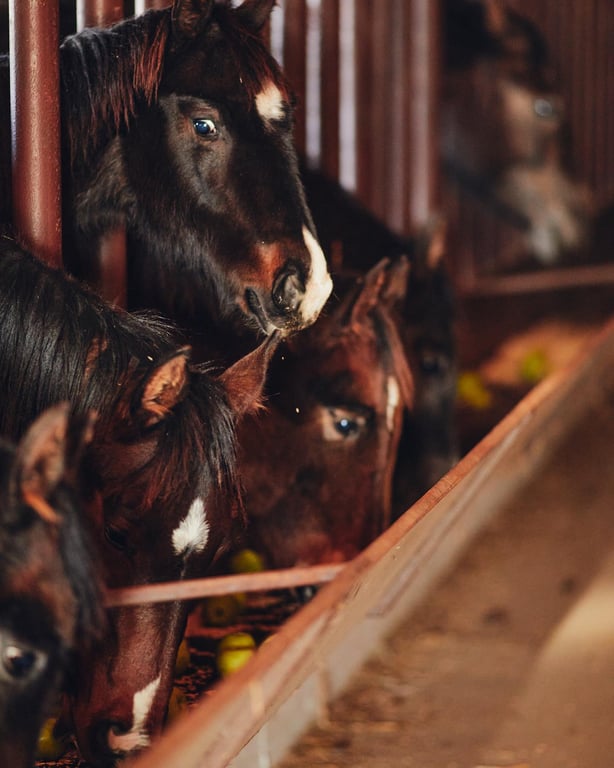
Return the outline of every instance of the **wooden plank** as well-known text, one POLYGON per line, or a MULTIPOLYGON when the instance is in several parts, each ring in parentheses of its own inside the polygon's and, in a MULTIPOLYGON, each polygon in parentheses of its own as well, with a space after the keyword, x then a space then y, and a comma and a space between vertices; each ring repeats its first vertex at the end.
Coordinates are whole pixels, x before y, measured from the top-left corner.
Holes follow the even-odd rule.
MULTIPOLYGON (((325 587, 262 646, 248 665, 222 683, 193 710, 180 717, 145 755, 126 764, 136 768, 223 768, 240 752, 242 747, 262 729, 291 695, 313 674, 325 675, 332 696, 383 635, 391 631, 444 573, 449 570, 478 530, 488 521, 508 498, 532 476, 591 404, 613 396, 609 384, 614 364, 614 321, 593 339, 578 362, 544 380, 448 474, 325 587), (355 652, 347 637, 359 636, 369 640, 355 652), (339 670, 340 657, 346 669, 339 670)), ((284 725, 279 721, 276 732, 284 725)))

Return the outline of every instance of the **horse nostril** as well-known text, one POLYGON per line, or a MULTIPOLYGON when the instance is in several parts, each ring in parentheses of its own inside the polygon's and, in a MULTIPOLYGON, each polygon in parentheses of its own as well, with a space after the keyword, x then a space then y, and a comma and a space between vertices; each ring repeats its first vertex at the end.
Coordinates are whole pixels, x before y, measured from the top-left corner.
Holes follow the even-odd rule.
POLYGON ((114 734, 121 734, 126 732, 130 729, 117 721, 107 720, 102 720, 92 725, 90 733, 90 745, 93 757, 99 761, 102 765, 106 764, 105 760, 111 760, 116 751, 110 742, 110 738, 114 734))
POLYGON ((299 306, 304 293, 304 285, 298 273, 293 269, 282 274, 277 280, 273 290, 272 297, 274 305, 281 311, 287 313, 295 313, 299 306))

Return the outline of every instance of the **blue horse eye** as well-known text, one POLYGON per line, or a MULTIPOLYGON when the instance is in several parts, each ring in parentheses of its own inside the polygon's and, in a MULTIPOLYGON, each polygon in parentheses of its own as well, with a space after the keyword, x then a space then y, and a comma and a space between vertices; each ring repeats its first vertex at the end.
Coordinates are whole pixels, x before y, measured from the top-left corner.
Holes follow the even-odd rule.
POLYGON ((25 650, 14 645, 9 645, 5 650, 2 661, 5 669, 12 678, 21 679, 28 675, 34 666, 36 661, 36 654, 30 650, 25 650))
POLYGON ((200 136, 206 137, 210 137, 217 134, 217 129, 215 124, 213 120, 206 118, 196 118, 198 119, 193 119, 193 123, 195 132, 200 136))
POLYGON ((358 431, 358 426, 357 422, 348 418, 344 417, 335 422, 335 428, 337 432, 344 436, 348 436, 353 434, 358 431))

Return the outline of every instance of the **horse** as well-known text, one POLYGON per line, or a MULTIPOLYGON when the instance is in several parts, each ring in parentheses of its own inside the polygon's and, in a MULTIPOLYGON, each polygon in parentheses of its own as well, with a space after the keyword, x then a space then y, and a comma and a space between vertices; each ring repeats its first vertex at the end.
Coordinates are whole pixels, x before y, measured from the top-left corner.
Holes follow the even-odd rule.
POLYGON ((464 192, 468 192, 487 206, 498 219, 520 233, 524 248, 545 266, 560 262, 565 255, 582 247, 588 238, 591 204, 588 191, 571 177, 566 156, 564 105, 556 84, 546 42, 538 28, 525 17, 506 7, 501 0, 446 0, 444 4, 443 87, 441 110, 441 156, 445 175, 464 192))
POLYGON ((335 295, 314 325, 282 343, 270 366, 265 410, 244 420, 239 429, 239 466, 244 485, 248 523, 246 535, 248 544, 262 554, 270 567, 348 561, 388 526, 392 515, 392 481, 405 410, 413 408, 414 383, 393 314, 407 287, 408 260, 403 258, 391 262, 384 258, 363 277, 337 275, 335 295))
POLYGON ((410 261, 407 286, 394 316, 414 381, 414 407, 405 411, 405 422, 399 450, 394 486, 394 516, 401 514, 449 470, 458 461, 459 451, 456 418, 457 353, 455 331, 457 307, 454 286, 447 267, 447 223, 438 216, 414 236, 403 236, 393 231, 336 181, 321 171, 303 165, 301 171, 308 203, 316 225, 318 237, 333 269, 364 275, 382 258, 389 258, 394 262, 405 255, 410 261))
POLYGON ((176 0, 171 8, 152 10, 104 29, 86 29, 65 39, 60 48, 64 262, 69 271, 95 285, 98 276, 94 255, 101 239, 118 226, 125 225, 127 234, 127 287, 129 308, 153 308, 187 326, 202 330, 214 346, 217 332, 239 333, 247 326, 252 349, 260 335, 297 330, 314 321, 333 287, 301 188, 292 136, 294 98, 285 77, 259 35, 274 5, 274 0, 247 0, 235 8, 228 0, 176 0))
MULTIPOLYGON (((151 315, 133 315, 112 307, 59 270, 50 269, 8 240, 0 240, 0 312, 4 320, 0 343, 0 434, 16 441, 41 410, 59 401, 70 401, 75 416, 94 410, 98 416, 83 462, 86 509, 93 531, 107 588, 203 575, 229 546, 245 523, 236 474, 236 424, 248 409, 257 407, 269 358, 278 340, 277 333, 217 377, 189 361, 189 349, 176 340, 170 323, 151 315)), ((104 640, 79 660, 75 688, 68 691, 70 711, 81 753, 93 765, 107 766, 122 754, 145 746, 162 727, 172 686, 174 663, 189 609, 184 603, 175 603, 111 610, 104 640)))
POLYGON ((30 426, 17 445, 0 439, 0 762, 13 768, 29 768, 33 765, 38 733, 53 703, 76 650, 94 642, 104 627, 101 590, 95 556, 84 520, 78 466, 92 431, 91 419, 70 419, 68 405, 63 403, 46 410, 30 426))

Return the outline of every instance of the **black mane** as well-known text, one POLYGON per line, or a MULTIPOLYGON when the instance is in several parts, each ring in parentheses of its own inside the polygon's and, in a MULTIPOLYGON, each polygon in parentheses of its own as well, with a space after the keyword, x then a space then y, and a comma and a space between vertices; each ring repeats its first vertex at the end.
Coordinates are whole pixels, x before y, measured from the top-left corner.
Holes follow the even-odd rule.
MULTIPOLYGON (((138 385, 155 366, 175 353, 180 346, 175 339, 173 326, 150 313, 131 314, 109 306, 94 294, 60 271, 47 267, 6 238, 0 241, 0 313, 3 325, 0 341, 0 396, 4 405, 0 410, 0 434, 14 441, 18 440, 30 422, 47 407, 61 401, 70 401, 76 416, 95 410, 99 416, 97 428, 105 429, 117 415, 118 406, 129 393, 139 392, 138 385)), ((209 466, 214 478, 224 490, 236 489, 233 418, 220 384, 201 370, 192 367, 188 395, 164 421, 165 437, 160 442, 149 490, 150 495, 170 494, 177 484, 189 478, 189 468, 209 466)))

